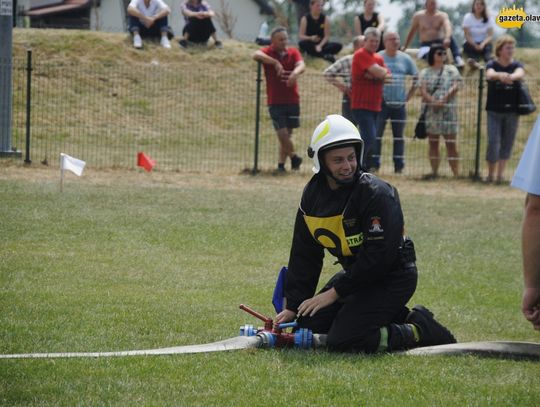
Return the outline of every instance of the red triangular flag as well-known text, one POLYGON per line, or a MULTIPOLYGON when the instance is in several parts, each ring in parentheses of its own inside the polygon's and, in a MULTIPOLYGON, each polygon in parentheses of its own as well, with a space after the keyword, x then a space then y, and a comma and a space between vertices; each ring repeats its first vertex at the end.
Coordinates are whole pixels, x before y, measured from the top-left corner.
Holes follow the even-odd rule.
POLYGON ((149 157, 149 156, 142 152, 139 152, 137 156, 137 166, 143 167, 146 171, 150 172, 157 162, 149 157))

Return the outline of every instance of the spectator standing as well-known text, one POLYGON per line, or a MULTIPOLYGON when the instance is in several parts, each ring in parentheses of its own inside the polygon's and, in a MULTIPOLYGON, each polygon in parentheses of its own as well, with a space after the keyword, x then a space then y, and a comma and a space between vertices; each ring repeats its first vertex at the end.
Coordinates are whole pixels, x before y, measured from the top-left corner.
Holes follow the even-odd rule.
POLYGON ((216 48, 222 48, 222 43, 218 39, 215 27, 212 21, 215 14, 208 3, 202 0, 188 0, 182 4, 181 9, 185 19, 185 25, 183 29, 183 38, 178 42, 182 48, 187 48, 190 42, 198 44, 206 44, 211 36, 212 37, 216 48))
POLYGON ((167 49, 171 48, 170 42, 168 36, 170 31, 172 38, 172 33, 168 24, 168 16, 170 13, 170 7, 162 0, 131 0, 127 8, 127 12, 129 17, 129 30, 133 36, 133 44, 135 48, 140 49, 143 45, 142 37, 155 37, 160 38, 161 46, 167 49))
POLYGON ((382 145, 382 140, 387 120, 390 119, 393 137, 393 160, 395 173, 402 173, 405 164, 404 159, 405 149, 404 130, 407 116, 406 111, 406 104, 413 95, 416 88, 418 72, 416 65, 410 56, 399 50, 400 46, 400 38, 398 33, 394 32, 388 32, 383 35, 385 46, 385 50, 379 52, 392 75, 392 81, 384 85, 382 106, 381 111, 377 117, 377 128, 375 144, 373 155, 373 165, 376 170, 380 168, 382 145), (406 76, 412 76, 413 80, 411 88, 406 92, 406 76))
POLYGON ((310 0, 310 12, 301 17, 298 38, 299 36, 299 48, 304 52, 312 56, 322 58, 331 62, 335 62, 335 55, 339 53, 342 48, 342 44, 330 41, 330 20, 322 11, 324 0, 310 0))
POLYGON ((291 161, 291 170, 298 170, 302 162, 302 158, 296 155, 292 139, 293 129, 300 127, 300 101, 297 83, 298 76, 304 72, 305 66, 299 51, 294 48, 287 47, 288 41, 288 35, 284 27, 275 27, 271 33, 271 45, 255 52, 253 58, 257 61, 263 63, 266 80, 267 100, 270 116, 280 144, 279 149, 278 166, 276 174, 285 174, 285 162, 288 156, 291 161))
POLYGON ((352 84, 351 89, 351 106, 354 122, 359 126, 361 135, 364 143, 364 154, 363 161, 367 168, 372 167, 371 158, 372 151, 375 145, 377 116, 381 109, 383 89, 384 82, 391 79, 391 74, 385 65, 383 57, 376 53, 379 45, 380 37, 380 32, 375 27, 369 27, 365 33, 365 43, 364 47, 355 52, 353 57, 351 77, 352 84))
POLYGON ((468 57, 467 63, 473 67, 478 68, 478 61, 482 58, 487 63, 491 58, 492 50, 493 28, 493 22, 489 18, 485 0, 474 0, 472 4, 472 10, 464 16, 462 27, 464 31, 466 41, 464 42, 463 49, 464 54, 468 57))
POLYGON ((486 156, 488 167, 488 177, 484 180, 488 183, 495 182, 500 183, 504 182, 504 172, 508 159, 510 158, 519 122, 518 107, 518 95, 520 82, 524 77, 525 73, 523 64, 513 59, 516 40, 508 35, 503 35, 497 39, 495 46, 495 58, 486 64, 486 77, 488 81, 488 87, 486 107, 487 113, 487 124, 488 140, 486 156))
POLYGON ((437 0, 425 0, 425 9, 417 12, 413 15, 411 27, 406 38, 403 50, 407 49, 415 35, 418 32, 421 47, 418 54, 418 58, 424 58, 429 51, 429 47, 434 43, 442 43, 446 49, 450 47, 453 57, 455 65, 460 69, 464 67, 464 62, 462 58, 456 42, 452 34, 452 27, 448 15, 437 8, 437 0))
MULTIPOLYGON (((374 27, 378 29, 381 33, 383 35, 385 28, 385 24, 383 16, 379 13, 375 11, 376 1, 374 0, 364 0, 364 11, 360 14, 354 17, 354 26, 356 35, 363 35, 366 29, 370 27, 374 27)), ((381 41, 379 47, 379 51, 385 48, 381 37, 381 41)))
POLYGON ((522 245, 524 288, 522 302, 522 310, 523 314, 536 330, 540 330, 540 119, 536 123, 530 135, 512 182, 512 186, 523 190, 527 193, 522 228, 522 245))
POLYGON ((429 156, 432 172, 425 177, 428 179, 437 177, 440 162, 439 139, 442 134, 445 141, 449 164, 454 176, 459 176, 459 156, 457 150, 457 129, 458 125, 456 96, 461 82, 461 77, 455 66, 445 64, 447 51, 443 44, 433 44, 428 54, 428 61, 429 67, 423 69, 420 74, 420 84, 423 102, 426 106, 426 129, 429 145, 429 156))
MULTIPOLYGON (((330 83, 339 89, 342 93, 342 116, 354 123, 354 119, 352 115, 350 103, 351 83, 351 71, 353 56, 353 54, 342 57, 326 69, 324 72, 325 79, 330 83)), ((364 36, 357 36, 352 40, 353 48, 353 53, 364 46, 364 36)))

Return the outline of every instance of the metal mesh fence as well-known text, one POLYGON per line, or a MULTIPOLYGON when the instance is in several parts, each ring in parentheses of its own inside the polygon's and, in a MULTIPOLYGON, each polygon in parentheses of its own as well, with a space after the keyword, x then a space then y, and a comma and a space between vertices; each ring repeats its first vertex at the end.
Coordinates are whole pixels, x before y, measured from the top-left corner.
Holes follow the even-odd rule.
MULTIPOLYGON (((30 126, 31 137, 30 154, 32 161, 58 165, 59 153, 63 152, 84 160, 93 168, 135 168, 137 151, 143 151, 157 161, 157 170, 189 172, 237 172, 254 169, 255 149, 258 145, 257 166, 259 170, 267 171, 276 168, 278 144, 267 110, 264 77, 261 81, 259 139, 256 143, 257 63, 229 67, 219 65, 195 66, 179 71, 177 67, 156 62, 144 65, 63 64, 38 61, 32 66, 30 126)), ((481 101, 479 73, 473 73, 464 78, 458 96, 458 145, 461 175, 473 174, 478 164, 482 174, 485 165, 486 126, 485 101, 485 82, 481 101), (481 119, 479 151, 477 141, 477 124, 481 119)), ((318 73, 305 73, 299 80, 301 103, 301 127, 294 132, 294 142, 299 153, 304 156, 313 129, 328 114, 341 112, 341 94, 318 73)), ((12 145, 23 152, 26 146, 28 69, 26 60, 13 60, 13 118, 12 145)), ((414 128, 421 108, 420 97, 416 96, 407 105, 407 119, 405 129, 405 176, 418 176, 430 171, 426 140, 414 140, 414 128)), ((514 168, 536 117, 534 114, 521 117, 514 153, 508 168, 514 168)), ((391 125, 387 125, 382 142, 380 174, 393 173, 391 125)), ((444 144, 441 139, 441 174, 450 174, 444 144)), ((533 99, 537 100, 538 80, 529 78, 527 82, 533 99)), ((311 165, 303 165, 302 171, 309 172, 311 165)))

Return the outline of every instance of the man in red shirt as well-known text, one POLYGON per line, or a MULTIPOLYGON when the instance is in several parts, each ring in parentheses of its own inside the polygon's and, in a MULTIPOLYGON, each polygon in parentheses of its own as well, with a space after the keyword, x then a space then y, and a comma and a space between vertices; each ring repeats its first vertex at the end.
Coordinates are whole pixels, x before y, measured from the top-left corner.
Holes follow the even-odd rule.
POLYGON ((364 161, 366 169, 372 167, 370 158, 371 152, 375 144, 377 115, 381 110, 382 103, 384 82, 391 80, 391 74, 385 65, 383 57, 377 53, 380 40, 380 32, 375 27, 370 27, 364 32, 365 42, 365 46, 354 53, 351 74, 352 85, 351 88, 351 107, 354 120, 360 128, 361 136, 364 141, 364 161))
POLYGON ((299 96, 297 82, 298 76, 304 72, 305 64, 298 50, 294 48, 287 48, 288 40, 288 35, 284 27, 276 27, 271 34, 271 45, 255 52, 253 58, 257 61, 263 63, 267 87, 267 101, 270 115, 280 143, 277 174, 285 174, 285 162, 288 156, 291 160, 291 166, 292 170, 298 170, 303 159, 295 154, 292 138, 293 129, 300 126, 299 115, 300 117, 299 96))

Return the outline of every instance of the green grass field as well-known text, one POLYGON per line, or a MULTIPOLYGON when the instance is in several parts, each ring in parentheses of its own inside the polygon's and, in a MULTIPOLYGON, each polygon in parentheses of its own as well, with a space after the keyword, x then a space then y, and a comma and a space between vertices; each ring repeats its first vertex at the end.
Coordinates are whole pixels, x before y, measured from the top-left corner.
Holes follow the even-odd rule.
MULTIPOLYGON (((87 171, 82 178, 67 176, 64 193, 60 193, 58 171, 3 164, 0 168, 0 271, 0 353, 127 350, 205 343, 236 336, 240 325, 258 321, 237 308, 241 302, 272 316, 271 295, 278 270, 287 260, 295 212, 306 176, 273 177, 227 176, 128 171, 87 171)), ((172 405, 231 406, 266 405, 323 406, 394 405, 417 406, 535 406, 540 398, 539 363, 465 357, 408 357, 396 355, 369 356, 293 350, 255 350, 208 354, 102 359, 0 360, 0 405, 172 405)), ((520 314, 521 277, 520 226, 524 195, 516 190, 452 180, 421 182, 392 177, 390 181, 399 188, 409 233, 416 242, 420 277, 418 289, 411 303, 424 303, 454 332, 459 341, 498 340, 539 341, 540 337, 520 314)), ((325 279, 338 269, 328 258, 324 270, 325 279)))

